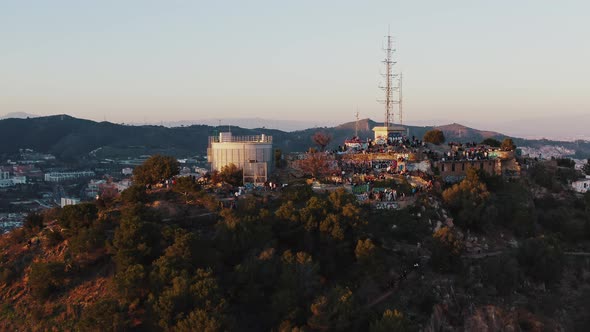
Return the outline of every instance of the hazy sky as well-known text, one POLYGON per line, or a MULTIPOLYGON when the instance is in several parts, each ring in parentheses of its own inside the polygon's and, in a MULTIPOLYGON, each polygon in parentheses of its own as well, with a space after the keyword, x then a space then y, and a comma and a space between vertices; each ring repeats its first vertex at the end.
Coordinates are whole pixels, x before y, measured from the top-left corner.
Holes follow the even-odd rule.
POLYGON ((406 123, 437 124, 455 122, 498 130, 513 119, 520 121, 541 119, 567 134, 565 122, 590 113, 590 3, 586 1, 449 1, 171 1, 124 0, 66 1, 12 1, 0 0, 0 113, 25 112, 42 115, 64 113, 79 117, 116 122, 164 121, 232 117, 253 117, 314 120, 326 124, 352 121, 357 106, 362 117, 383 120, 383 106, 375 101, 381 98, 382 46, 389 25, 396 42, 397 71, 403 71, 406 123))

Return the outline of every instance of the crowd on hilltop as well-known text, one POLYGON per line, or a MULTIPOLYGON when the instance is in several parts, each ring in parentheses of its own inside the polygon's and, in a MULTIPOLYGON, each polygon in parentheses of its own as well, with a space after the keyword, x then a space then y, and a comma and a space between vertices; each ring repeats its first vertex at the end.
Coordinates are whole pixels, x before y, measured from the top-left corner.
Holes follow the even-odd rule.
POLYGON ((464 144, 452 142, 448 144, 451 150, 445 153, 442 157, 442 161, 462 161, 469 160, 467 161, 480 160, 488 160, 492 158, 491 152, 497 151, 497 149, 475 143, 466 143, 464 144))
POLYGON ((345 145, 339 146, 336 152, 343 153, 375 153, 398 152, 416 152, 418 148, 424 147, 425 145, 423 141, 418 139, 414 136, 410 138, 406 137, 395 139, 390 139, 385 142, 381 143, 371 139, 367 139, 366 143, 362 143, 356 138, 354 139, 357 146, 357 148, 350 148, 345 145))

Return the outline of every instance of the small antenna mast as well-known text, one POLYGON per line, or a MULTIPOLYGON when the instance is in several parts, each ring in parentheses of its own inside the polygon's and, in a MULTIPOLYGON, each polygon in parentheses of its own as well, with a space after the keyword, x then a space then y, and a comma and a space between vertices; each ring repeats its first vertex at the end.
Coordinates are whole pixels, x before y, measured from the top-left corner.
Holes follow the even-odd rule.
POLYGON ((359 138, 358 137, 359 125, 359 115, 358 108, 357 106, 357 110, 355 114, 356 119, 355 128, 355 137, 359 138))
POLYGON ((400 125, 403 125, 403 119, 402 94, 402 73, 400 72, 399 76, 398 95, 398 100, 397 102, 399 106, 399 111, 398 109, 399 115, 399 121, 400 125))

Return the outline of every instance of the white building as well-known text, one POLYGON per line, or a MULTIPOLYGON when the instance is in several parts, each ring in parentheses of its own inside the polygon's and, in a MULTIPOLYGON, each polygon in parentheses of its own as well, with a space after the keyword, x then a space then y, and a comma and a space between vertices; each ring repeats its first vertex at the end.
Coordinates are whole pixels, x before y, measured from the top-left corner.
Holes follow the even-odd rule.
POLYGON ((262 183, 266 181, 268 175, 272 170, 274 166, 274 152, 272 142, 272 136, 263 135, 249 136, 232 136, 231 132, 223 132, 216 136, 209 137, 208 160, 211 164, 212 171, 219 171, 225 166, 233 164, 239 168, 244 170, 244 182, 262 183))
POLYGON ((123 168, 122 170, 122 174, 125 175, 132 175, 133 173, 133 168, 126 167, 128 168, 123 168))
POLYGON ((0 171, 0 180, 5 180, 10 178, 10 172, 4 171, 0 171))
POLYGON ((46 173, 44 177, 45 181, 48 182, 59 182, 71 180, 81 178, 88 177, 92 177, 96 174, 95 173, 91 171, 82 171, 78 172, 56 172, 46 173))
POLYGON ((575 191, 579 193, 585 193, 589 191, 590 191, 590 176, 586 176, 586 178, 584 179, 572 182, 572 186, 575 191))
POLYGON ((80 199, 76 198, 68 198, 62 197, 61 200, 60 205, 62 208, 68 205, 75 205, 80 203, 80 199))

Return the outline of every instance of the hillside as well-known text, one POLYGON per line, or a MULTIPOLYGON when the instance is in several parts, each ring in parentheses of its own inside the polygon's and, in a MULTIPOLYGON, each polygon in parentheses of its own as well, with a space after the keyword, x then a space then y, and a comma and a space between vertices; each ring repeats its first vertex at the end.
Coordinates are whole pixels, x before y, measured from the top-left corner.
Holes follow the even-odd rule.
MULTIPOLYGON (((87 157, 89 152, 100 149, 99 157, 106 158, 136 156, 147 154, 162 153, 183 157, 205 154, 209 135, 226 130, 226 126, 217 127, 204 125, 197 125, 169 128, 161 126, 135 126, 116 124, 108 122, 96 122, 63 115, 54 116, 23 119, 12 118, 0 120, 0 154, 12 154, 23 148, 30 148, 40 152, 51 153, 62 159, 75 159, 87 157)), ((313 144, 310 138, 316 131, 324 131, 333 136, 331 148, 335 148, 347 138, 353 137, 355 130, 355 122, 349 122, 335 127, 313 128, 290 132, 265 128, 251 129, 231 127, 232 132, 237 135, 254 135, 263 133, 274 137, 275 146, 285 152, 304 151, 313 144)), ((487 137, 503 138, 503 134, 470 128, 457 124, 437 127, 444 131, 447 141, 480 141, 487 137)), ((558 144, 577 151, 577 156, 581 158, 590 157, 590 142, 563 142, 524 140, 517 140, 518 145, 558 144)), ((359 135, 363 138, 373 137, 371 128, 379 124, 369 119, 359 121, 359 135)), ((433 127, 406 126, 410 131, 410 135, 421 137, 433 127)))
POLYGON ((0 330, 127 331, 433 331, 582 331, 590 322, 590 267, 587 259, 590 235, 590 193, 582 199, 562 190, 565 183, 549 183, 555 195, 539 186, 535 181, 557 178, 551 169, 539 169, 534 178, 507 183, 491 178, 473 178, 442 193, 438 190, 417 194, 414 205, 402 210, 379 210, 357 202, 357 197, 340 188, 330 193, 314 193, 311 186, 293 183, 281 191, 258 191, 239 198, 235 208, 222 208, 223 188, 214 186, 199 187, 188 178, 172 189, 150 189, 140 186, 130 188, 119 197, 54 209, 28 218, 24 227, 0 237, 0 330), (471 207, 462 210, 444 200, 445 193, 470 189, 472 185, 490 199, 477 205, 464 197, 460 203, 471 207))

